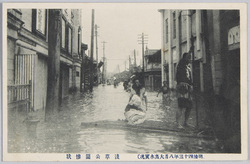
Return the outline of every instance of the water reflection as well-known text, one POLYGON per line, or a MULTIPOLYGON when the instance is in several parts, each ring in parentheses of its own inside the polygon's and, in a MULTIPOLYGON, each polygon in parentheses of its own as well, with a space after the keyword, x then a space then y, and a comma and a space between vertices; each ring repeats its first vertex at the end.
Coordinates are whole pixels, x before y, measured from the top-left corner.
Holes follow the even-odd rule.
MULTIPOLYGON (((92 122, 105 120, 114 121, 125 119, 124 114, 125 105, 127 105, 129 94, 123 90, 121 85, 116 88, 112 86, 100 86, 95 88, 92 94, 79 94, 70 96, 64 102, 57 116, 50 122, 44 122, 45 110, 40 110, 35 113, 40 121, 37 125, 35 135, 31 135, 26 129, 26 125, 24 121, 28 115, 21 113, 9 111, 8 120, 8 151, 11 153, 96 153, 176 153, 196 153, 194 152, 207 153, 217 152, 221 151, 216 146, 215 141, 200 139, 189 137, 180 137, 177 133, 159 132, 152 132, 141 129, 133 128, 109 128, 87 127, 80 126, 82 122, 92 122)), ((164 121, 167 125, 174 121, 175 115, 175 110, 167 110, 161 107, 161 97, 156 97, 156 92, 148 93, 149 105, 147 113, 147 120, 164 121)), ((177 104, 172 104, 173 107, 177 104)))

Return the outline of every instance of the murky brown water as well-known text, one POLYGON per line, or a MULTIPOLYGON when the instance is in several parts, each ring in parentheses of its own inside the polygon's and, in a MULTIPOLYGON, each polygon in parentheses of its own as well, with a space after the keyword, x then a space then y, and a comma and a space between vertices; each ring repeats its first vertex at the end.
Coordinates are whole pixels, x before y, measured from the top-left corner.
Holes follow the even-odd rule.
MULTIPOLYGON (((105 128, 85 127, 81 126, 81 122, 92 122, 104 120, 111 121, 124 120, 124 110, 128 100, 129 94, 123 90, 122 85, 115 88, 112 86, 100 86, 95 88, 92 94, 84 94, 71 95, 64 103, 60 111, 53 121, 49 122, 44 122, 44 109, 31 114, 36 116, 40 121, 37 125, 36 130, 31 127, 28 131, 25 120, 27 114, 9 111, 8 120, 8 151, 11 153, 95 153, 217 153, 221 151, 214 140, 208 140, 189 137, 181 137, 176 133, 163 132, 159 133, 142 130, 138 131, 126 128, 105 128)), ((175 121, 175 109, 167 110, 161 108, 161 96, 156 97, 157 92, 149 92, 148 95, 149 102, 147 114, 147 120, 163 121, 169 123, 175 121)), ((173 108, 177 104, 172 104, 173 108)))

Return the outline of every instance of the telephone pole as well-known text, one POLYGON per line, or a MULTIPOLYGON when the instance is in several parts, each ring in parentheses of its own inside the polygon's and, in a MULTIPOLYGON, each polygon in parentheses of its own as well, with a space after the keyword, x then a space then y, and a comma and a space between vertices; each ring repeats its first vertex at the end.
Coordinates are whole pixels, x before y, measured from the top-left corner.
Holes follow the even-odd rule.
POLYGON ((129 54, 129 71, 131 71, 131 59, 129 54))
POLYGON ((96 10, 92 9, 92 18, 91 33, 91 47, 90 51, 91 49, 90 60, 91 64, 90 62, 91 67, 90 78, 90 90, 92 93, 93 89, 93 83, 94 79, 93 74, 94 73, 93 69, 94 65, 93 61, 93 57, 94 49, 93 51, 94 47, 93 49, 94 45, 94 13, 95 11, 96 10))
POLYGON ((134 67, 136 67, 136 50, 134 48, 134 67))
POLYGON ((118 64, 117 69, 118 69, 118 73, 120 73, 120 66, 118 64))
POLYGON ((99 73, 98 69, 99 71, 98 64, 98 39, 97 41, 98 35, 97 28, 99 28, 99 25, 98 27, 96 23, 95 25, 95 29, 96 43, 96 56, 97 66, 96 70, 97 68, 96 72, 97 71, 97 82, 99 85, 99 74, 98 73, 99 73))
POLYGON ((60 33, 61 35, 61 20, 62 14, 60 9, 49 9, 49 13, 48 32, 48 75, 47 96, 47 101, 45 113, 45 117, 46 121, 53 119, 53 114, 55 114, 58 110, 59 103, 60 101, 59 97, 60 97, 59 93, 60 69, 60 55, 61 45, 60 47, 61 38, 60 33))
POLYGON ((125 72, 126 70, 126 60, 125 62, 125 72))
POLYGON ((105 84, 105 83, 106 78, 105 80, 106 76, 105 78, 106 74, 106 65, 107 61, 106 63, 105 52, 105 44, 108 43, 104 41, 102 42, 103 44, 103 66, 102 79, 103 84, 105 84))
MULTIPOLYGON (((195 102, 196 118, 196 128, 200 127, 199 126, 199 122, 198 110, 197 103, 198 105, 197 100, 197 96, 195 92, 195 88, 194 84, 195 86, 194 78, 195 72, 194 70, 195 66, 194 68, 195 60, 194 44, 195 39, 192 33, 192 15, 194 14, 191 14, 189 15, 190 19, 191 28, 190 26, 191 39, 190 37, 191 44, 190 51, 192 54, 192 76, 193 90, 195 102)), ((189 12, 190 14, 190 11, 189 12)))
POLYGON ((144 78, 144 44, 148 44, 144 42, 148 41, 144 39, 147 39, 147 34, 146 36, 143 32, 142 34, 140 34, 138 39, 141 39, 137 41, 139 41, 139 44, 142 44, 142 82, 144 86, 144 81, 145 83, 144 78))

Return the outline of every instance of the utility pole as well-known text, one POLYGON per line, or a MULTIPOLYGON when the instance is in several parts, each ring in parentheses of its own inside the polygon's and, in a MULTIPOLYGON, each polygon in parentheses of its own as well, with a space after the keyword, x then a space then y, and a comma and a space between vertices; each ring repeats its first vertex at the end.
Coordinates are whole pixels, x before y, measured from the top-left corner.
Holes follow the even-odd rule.
POLYGON ((91 50, 90 59, 90 63, 91 67, 90 72, 90 90, 92 93, 93 89, 93 82, 94 80, 93 73, 94 75, 94 71, 93 67, 94 69, 93 57, 94 49, 93 51, 94 47, 94 14, 95 10, 93 8, 92 11, 92 19, 91 34, 91 47, 90 52, 91 50))
POLYGON ((134 67, 136 67, 136 52, 134 48, 134 67))
POLYGON ((125 62, 125 72, 126 70, 126 60, 125 62))
POLYGON ((105 75, 106 76, 105 72, 106 74, 106 70, 105 67, 106 69, 106 64, 105 51, 105 44, 108 43, 104 41, 102 42, 103 44, 103 66, 102 79, 103 84, 105 84, 105 79, 106 81, 105 77, 106 79, 105 75))
POLYGON ((98 64, 98 40, 97 39, 98 35, 97 28, 99 28, 99 25, 98 27, 96 23, 95 25, 95 29, 96 43, 96 55, 97 67, 97 71, 96 69, 97 73, 97 82, 99 85, 99 76, 98 71, 99 73, 98 69, 99 71, 98 64))
POLYGON ((144 42, 148 40, 144 40, 147 39, 147 35, 143 35, 145 34, 143 32, 141 35, 140 34, 138 39, 141 39, 137 41, 139 41, 139 44, 142 44, 142 78, 143 82, 142 80, 143 85, 145 85, 144 82, 145 84, 144 75, 144 44, 148 44, 144 42))
POLYGON ((195 58, 194 47, 194 41, 195 39, 192 33, 192 17, 193 13, 192 12, 191 14, 189 10, 189 14, 188 16, 190 17, 190 22, 191 28, 190 26, 191 39, 190 37, 191 45, 190 51, 192 54, 192 75, 193 89, 193 93, 195 101, 196 118, 196 126, 198 129, 199 125, 198 120, 199 118, 198 113, 198 109, 197 104, 198 106, 197 100, 197 96, 195 92, 195 89, 194 84, 195 86, 194 79, 194 74, 195 76, 194 67, 195 58))
POLYGON ((51 120, 53 116, 52 115, 57 112, 60 100, 59 101, 60 94, 59 96, 60 67, 60 60, 61 40, 61 18, 62 16, 61 9, 49 9, 49 13, 48 34, 48 75, 47 96, 47 101, 45 115, 46 122, 47 120, 51 120))
POLYGON ((129 71, 131 71, 131 59, 129 54, 129 71))
POLYGON ((120 66, 118 64, 118 71, 120 74, 120 66))

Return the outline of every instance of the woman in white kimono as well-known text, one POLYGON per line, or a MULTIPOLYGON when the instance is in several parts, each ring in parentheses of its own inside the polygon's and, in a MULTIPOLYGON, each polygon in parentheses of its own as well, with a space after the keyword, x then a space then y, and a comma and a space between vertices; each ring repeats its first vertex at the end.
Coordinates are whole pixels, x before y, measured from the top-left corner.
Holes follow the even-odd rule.
POLYGON ((147 103, 147 98, 145 88, 140 84, 139 80, 135 80, 135 84, 132 87, 131 93, 129 102, 125 109, 125 113, 124 114, 129 124, 134 125, 139 124, 144 122, 146 117, 147 103))

